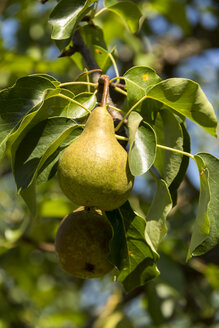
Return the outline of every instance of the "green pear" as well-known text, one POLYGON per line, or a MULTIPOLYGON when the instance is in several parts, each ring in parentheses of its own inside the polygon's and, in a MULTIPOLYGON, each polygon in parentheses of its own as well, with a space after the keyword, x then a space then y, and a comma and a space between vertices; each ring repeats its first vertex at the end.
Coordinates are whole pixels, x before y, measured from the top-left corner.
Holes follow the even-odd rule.
POLYGON ((91 207, 96 207, 105 210, 112 210, 121 206, 128 198, 133 186, 134 178, 130 172, 127 159, 127 153, 124 148, 120 145, 115 136, 114 130, 113 119, 105 107, 97 107, 91 112, 83 132, 64 152, 59 160, 58 171, 59 182, 62 190, 66 196, 76 204, 91 207))
POLYGON ((76 277, 85 279, 101 277, 114 268, 107 258, 109 254, 109 243, 112 237, 112 228, 106 216, 99 210, 99 211, 92 208, 88 209, 82 207, 65 217, 62 221, 57 232, 55 242, 56 251, 58 255, 61 264, 64 270, 76 277))

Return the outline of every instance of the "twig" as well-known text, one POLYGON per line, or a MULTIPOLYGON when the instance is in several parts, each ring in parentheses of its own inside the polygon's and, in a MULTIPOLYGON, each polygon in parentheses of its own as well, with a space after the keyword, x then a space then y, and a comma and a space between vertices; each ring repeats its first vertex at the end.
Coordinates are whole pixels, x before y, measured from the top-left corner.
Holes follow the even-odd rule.
POLYGON ((110 82, 110 86, 116 88, 117 87, 122 89, 126 89, 126 85, 125 85, 121 83, 116 83, 112 82, 111 84, 110 82))
POLYGON ((70 46, 69 49, 63 51, 59 56, 59 58, 65 57, 69 56, 68 57, 72 56, 76 51, 77 53, 77 47, 75 46, 71 47, 73 46, 70 46))
POLYGON ((80 52, 89 70, 98 69, 99 69, 99 67, 96 62, 88 47, 85 44, 79 32, 80 31, 76 31, 73 36, 73 43, 75 50, 75 51, 80 52))
POLYGON ((53 243, 41 242, 37 242, 30 238, 31 237, 25 236, 23 235, 21 239, 21 241, 22 241, 29 244, 34 246, 38 249, 42 251, 49 252, 55 252, 55 247, 53 243))

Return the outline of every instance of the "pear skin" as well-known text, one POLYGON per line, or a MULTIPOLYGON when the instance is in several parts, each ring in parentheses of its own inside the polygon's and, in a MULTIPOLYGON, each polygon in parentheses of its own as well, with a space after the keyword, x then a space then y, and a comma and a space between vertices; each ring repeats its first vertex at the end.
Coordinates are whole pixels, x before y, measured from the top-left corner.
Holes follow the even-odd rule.
POLYGON ((76 204, 91 207, 96 207, 101 209, 110 211, 119 207, 128 199, 133 186, 134 178, 131 174, 128 166, 127 153, 123 147, 118 142, 115 137, 113 121, 111 116, 104 107, 96 107, 92 112, 89 117, 83 132, 64 152, 59 160, 58 171, 59 182, 62 190, 67 197, 76 204))
POLYGON ((101 277, 113 269, 113 265, 109 262, 107 258, 109 254, 109 243, 112 237, 112 228, 106 216, 100 211, 93 209, 87 209, 81 208, 66 216, 62 221, 57 232, 55 242, 56 251, 58 255, 61 264, 64 270, 76 277, 84 279, 101 277))

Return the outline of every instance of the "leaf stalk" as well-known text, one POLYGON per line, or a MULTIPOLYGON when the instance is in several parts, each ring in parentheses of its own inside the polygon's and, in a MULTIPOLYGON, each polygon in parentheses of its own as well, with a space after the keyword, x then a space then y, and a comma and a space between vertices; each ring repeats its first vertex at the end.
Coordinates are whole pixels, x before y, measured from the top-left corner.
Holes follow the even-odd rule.
POLYGON ((159 148, 170 151, 181 154, 182 155, 184 155, 193 159, 194 160, 195 160, 194 156, 191 154, 187 152, 182 151, 177 149, 172 148, 158 144, 156 146, 159 148))

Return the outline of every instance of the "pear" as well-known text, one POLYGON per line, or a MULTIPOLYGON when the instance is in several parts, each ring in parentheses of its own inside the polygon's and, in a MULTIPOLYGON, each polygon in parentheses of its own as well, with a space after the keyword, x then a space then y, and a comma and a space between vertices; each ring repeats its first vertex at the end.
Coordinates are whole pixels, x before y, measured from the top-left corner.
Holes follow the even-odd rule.
POLYGON ((65 217, 62 221, 57 232, 55 242, 56 251, 58 255, 61 264, 64 270, 76 277, 85 279, 101 277, 113 269, 113 266, 107 258, 109 253, 109 243, 112 237, 112 228, 106 216, 99 210, 83 208, 82 207, 65 217))
POLYGON ((113 121, 111 116, 105 107, 96 107, 91 113, 89 117, 82 133, 64 152, 59 160, 58 171, 59 182, 62 190, 66 196, 76 204, 91 207, 96 207, 100 209, 109 211, 120 207, 128 198, 133 186, 134 178, 130 172, 127 159, 127 153, 124 148, 120 145, 115 136, 113 121))

